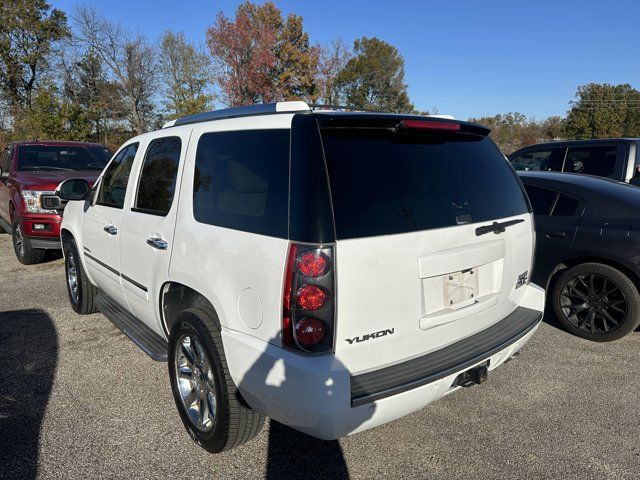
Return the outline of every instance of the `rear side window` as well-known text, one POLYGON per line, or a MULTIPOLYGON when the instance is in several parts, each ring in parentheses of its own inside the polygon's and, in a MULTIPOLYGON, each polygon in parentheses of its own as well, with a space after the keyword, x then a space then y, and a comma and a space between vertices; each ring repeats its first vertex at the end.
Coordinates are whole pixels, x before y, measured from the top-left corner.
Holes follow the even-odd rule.
POLYGON ((138 147, 139 143, 134 143, 123 148, 113 159, 103 174, 96 200, 96 204, 116 208, 123 208, 124 200, 129 179, 131 169, 138 147))
POLYGON ((374 132, 351 129, 324 129, 322 134, 334 210, 337 239, 394 234, 453 226, 461 224, 482 222, 527 213, 528 207, 523 191, 511 167, 488 137, 448 136, 400 135, 388 130, 374 132))
POLYGON ((134 210, 146 213, 163 216, 167 214, 171 207, 174 195, 181 148, 181 139, 177 137, 167 137, 151 141, 146 151, 139 182, 137 197, 134 210))
POLYGON ((197 148, 193 192, 193 208, 194 218, 200 222, 260 234, 284 238, 288 237, 288 187, 290 130, 278 129, 206 133, 200 137, 197 148))
POLYGON ((556 192, 547 189, 525 184, 525 188, 531 202, 534 214, 539 215, 549 215, 551 209, 557 196, 556 192))
POLYGON ((511 162, 514 169, 524 171, 561 171, 564 158, 565 148, 552 148, 554 149, 534 150, 530 150, 511 158, 511 162))
POLYGON ((579 147, 569 148, 566 158, 564 169, 565 172, 587 174, 606 177, 614 174, 617 154, 617 146, 592 146, 590 147, 579 147))
POLYGON ((582 202, 574 198, 566 196, 567 195, 560 194, 553 209, 552 216, 580 216, 583 210, 582 206, 582 202))

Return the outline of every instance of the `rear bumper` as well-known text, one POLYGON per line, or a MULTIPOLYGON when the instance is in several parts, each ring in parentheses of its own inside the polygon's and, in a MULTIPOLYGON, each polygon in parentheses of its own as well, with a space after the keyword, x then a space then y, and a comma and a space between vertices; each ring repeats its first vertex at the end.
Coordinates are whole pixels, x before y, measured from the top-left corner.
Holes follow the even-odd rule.
POLYGON ((515 312, 488 329, 478 334, 421 357, 373 372, 352 376, 346 367, 334 356, 304 357, 238 332, 223 330, 223 341, 231 375, 242 394, 251 407, 278 421, 311 435, 327 440, 335 439, 391 421, 417 410, 455 390, 454 382, 459 373, 489 360, 489 370, 495 369, 518 352, 531 337, 542 319, 544 304, 544 293, 538 286, 528 285, 521 304, 515 312), (509 330, 503 335, 500 330, 509 330))

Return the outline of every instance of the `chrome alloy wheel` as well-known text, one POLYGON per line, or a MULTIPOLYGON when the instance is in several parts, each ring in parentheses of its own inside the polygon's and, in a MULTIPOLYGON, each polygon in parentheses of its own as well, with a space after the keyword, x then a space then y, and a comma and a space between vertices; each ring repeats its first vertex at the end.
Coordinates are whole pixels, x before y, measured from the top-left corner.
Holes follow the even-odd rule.
POLYGON ((24 257, 25 253, 25 243, 21 225, 18 223, 15 227, 15 245, 21 257, 24 257))
POLYGON ((185 334, 179 339, 173 360, 176 380, 182 403, 186 410, 193 425, 199 430, 205 432, 209 431, 214 427, 217 407, 215 381, 210 362, 199 339, 193 334, 185 334))
POLYGON ((579 275, 569 280, 563 287, 560 293, 560 306, 567 320, 577 328, 588 333, 607 333, 620 327, 625 321, 627 314, 627 300, 622 289, 609 278, 595 273, 590 273, 585 275, 579 275))
POLYGON ((66 261, 67 279, 69 291, 71 297, 74 304, 77 304, 79 296, 78 281, 77 267, 75 259, 73 252, 68 251, 66 257, 66 261))

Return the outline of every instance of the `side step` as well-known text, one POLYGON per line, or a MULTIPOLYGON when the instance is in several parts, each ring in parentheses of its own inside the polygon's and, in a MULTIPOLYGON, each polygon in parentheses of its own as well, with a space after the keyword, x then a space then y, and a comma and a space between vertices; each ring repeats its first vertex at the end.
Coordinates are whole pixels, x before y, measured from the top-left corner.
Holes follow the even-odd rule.
POLYGON ((95 302, 100 311, 117 327, 148 355, 154 360, 160 362, 167 362, 168 343, 143 323, 102 292, 99 292, 96 297, 95 302))

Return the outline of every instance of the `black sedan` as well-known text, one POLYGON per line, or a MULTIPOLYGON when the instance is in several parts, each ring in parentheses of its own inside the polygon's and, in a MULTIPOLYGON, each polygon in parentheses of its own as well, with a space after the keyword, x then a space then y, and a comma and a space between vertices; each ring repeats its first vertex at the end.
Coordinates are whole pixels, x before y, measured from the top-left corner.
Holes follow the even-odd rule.
POLYGON ((535 216, 536 232, 536 245, 535 262, 532 279, 534 283, 546 287, 549 300, 560 323, 569 331, 584 338, 597 341, 609 341, 617 339, 636 329, 640 323, 640 188, 612 180, 585 175, 545 172, 519 172, 531 202, 535 216))

